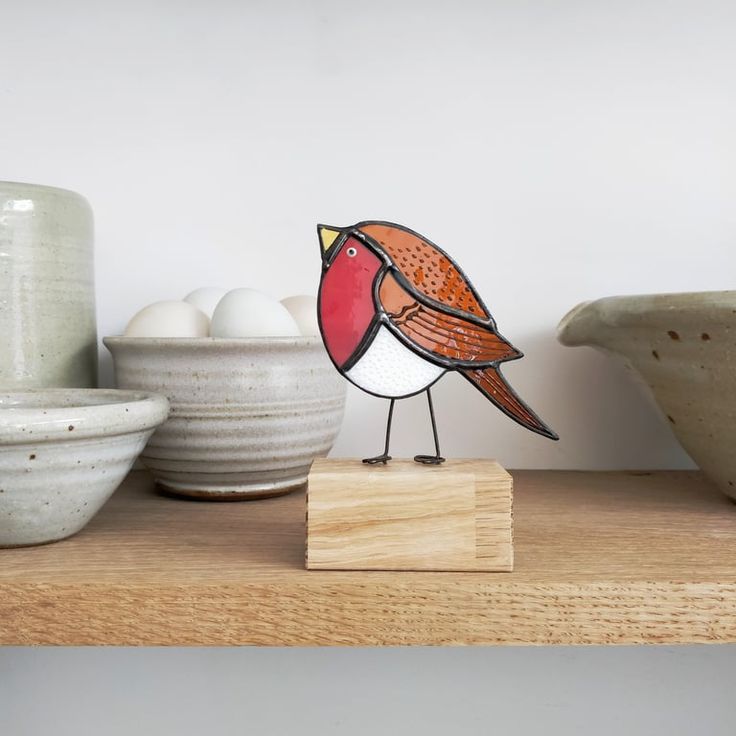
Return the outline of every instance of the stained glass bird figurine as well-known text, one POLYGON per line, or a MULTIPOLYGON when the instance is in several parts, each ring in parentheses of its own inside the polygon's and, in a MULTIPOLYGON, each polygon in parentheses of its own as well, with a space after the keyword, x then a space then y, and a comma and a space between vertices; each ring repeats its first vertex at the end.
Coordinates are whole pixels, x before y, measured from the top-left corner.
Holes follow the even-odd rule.
POLYGON ((345 228, 317 225, 323 266, 318 301, 318 318, 323 341, 337 370, 356 386, 369 393, 390 400, 383 454, 362 460, 371 464, 388 462, 391 425, 395 401, 426 391, 435 445, 435 455, 418 455, 413 459, 423 464, 439 464, 445 460, 441 455, 430 388, 447 371, 457 371, 508 416, 531 431, 555 440, 557 436, 519 397, 500 373, 500 363, 520 358, 523 354, 498 333, 494 320, 473 286, 453 259, 427 239, 406 227, 381 221, 367 221, 345 228))

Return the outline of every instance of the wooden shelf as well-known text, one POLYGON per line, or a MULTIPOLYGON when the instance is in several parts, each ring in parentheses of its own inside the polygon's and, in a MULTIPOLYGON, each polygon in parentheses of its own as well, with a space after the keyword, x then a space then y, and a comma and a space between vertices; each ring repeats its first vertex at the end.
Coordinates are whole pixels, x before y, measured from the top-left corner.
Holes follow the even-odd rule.
POLYGON ((43 547, 0 551, 0 644, 224 645, 572 644, 736 642, 736 506, 693 472, 611 473, 515 471, 515 571, 511 573, 417 573, 305 571, 304 566, 304 494, 250 503, 217 504, 176 500, 156 495, 148 474, 135 471, 90 525, 73 539, 43 547))

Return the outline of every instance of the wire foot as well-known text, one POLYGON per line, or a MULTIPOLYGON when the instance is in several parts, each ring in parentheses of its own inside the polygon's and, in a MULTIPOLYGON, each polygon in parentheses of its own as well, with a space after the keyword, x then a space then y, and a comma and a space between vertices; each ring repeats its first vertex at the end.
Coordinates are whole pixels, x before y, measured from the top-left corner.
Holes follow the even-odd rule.
POLYGON ((372 465, 381 463, 385 465, 393 458, 389 455, 383 453, 383 454, 373 457, 362 459, 362 463, 372 465))
POLYGON ((446 459, 444 457, 437 455, 420 455, 422 454, 414 456, 414 461, 421 464, 430 465, 439 465, 445 462, 446 459))

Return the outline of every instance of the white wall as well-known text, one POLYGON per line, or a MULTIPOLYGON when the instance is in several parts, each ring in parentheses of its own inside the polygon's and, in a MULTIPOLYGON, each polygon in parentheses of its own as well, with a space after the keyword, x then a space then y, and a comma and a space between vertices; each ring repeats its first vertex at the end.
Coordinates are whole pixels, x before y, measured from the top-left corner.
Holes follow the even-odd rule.
MULTIPOLYGON (((97 219, 97 279, 100 335, 119 333, 130 315, 147 302, 181 296, 201 284, 261 286, 279 296, 316 290, 319 269, 315 222, 346 224, 373 217, 398 221, 422 231, 457 257, 491 307, 503 330, 528 356, 508 367, 507 376, 564 438, 557 445, 527 433, 489 406, 463 381, 448 377, 437 388, 436 401, 446 454, 491 455, 515 467, 678 467, 688 462, 660 418, 620 369, 588 349, 564 350, 553 340, 554 326, 566 310, 580 300, 616 293, 733 288, 736 262, 736 94, 736 7, 732 2, 647 0, 531 2, 250 1, 0 2, 0 177, 71 187, 89 197, 97 219)), ((189 654, 148 654, 95 653, 93 676, 78 655, 31 651, 2 653, 0 732, 37 735, 41 707, 62 735, 92 712, 99 730, 109 712, 118 724, 176 722, 178 734, 202 732, 218 707, 237 723, 267 723, 269 713, 287 725, 292 701, 305 708, 315 733, 363 733, 356 713, 388 734, 390 713, 408 734, 424 712, 423 733, 502 733, 514 717, 523 726, 508 733, 734 733, 734 710, 723 690, 729 650, 645 650, 629 654, 584 650, 477 652, 442 655, 345 653, 315 674, 303 652, 281 652, 266 688, 251 698, 262 655, 189 654), (313 678, 341 694, 332 711, 315 716, 315 703, 298 699, 313 678), (436 709, 451 695, 456 721, 436 709), (233 677, 222 697, 220 667, 233 677), (184 673, 198 684, 180 696, 184 673), (364 684, 360 690, 343 689, 346 681, 364 684)), ((337 454, 368 454, 379 448, 385 412, 384 402, 353 393, 337 454)), ((395 428, 395 455, 426 450, 431 439, 421 398, 399 408, 395 428)))
MULTIPOLYGON (((132 313, 151 300, 180 297, 201 284, 261 286, 277 295, 315 291, 319 272, 315 222, 346 224, 371 217, 396 220, 424 232, 456 256, 488 302, 505 333, 528 354, 526 360, 508 365, 507 376, 564 438, 556 445, 515 426, 455 375, 444 379, 435 391, 445 452, 451 455, 492 455, 515 467, 678 467, 688 462, 660 418, 618 367, 589 350, 558 347, 552 334, 559 317, 579 300, 610 294, 733 287, 736 178, 735 9, 731 2, 388 2, 238 2, 93 2, 3 3, 0 30, 0 177, 68 186, 88 196, 96 213, 99 323, 101 335, 119 333, 132 313)), ((353 393, 337 454, 367 454, 380 447, 385 402, 353 393)), ((395 454, 413 454, 431 442, 422 398, 408 402, 397 412, 395 454)), ((111 380, 106 353, 104 379, 111 380)))

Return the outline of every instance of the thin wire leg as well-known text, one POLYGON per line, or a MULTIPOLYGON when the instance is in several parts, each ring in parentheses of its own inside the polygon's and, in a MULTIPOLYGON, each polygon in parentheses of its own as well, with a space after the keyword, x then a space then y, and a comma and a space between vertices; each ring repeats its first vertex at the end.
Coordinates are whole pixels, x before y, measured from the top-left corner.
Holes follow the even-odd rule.
POLYGON ((382 454, 374 457, 363 459, 362 463, 371 464, 376 464, 380 463, 387 464, 388 461, 392 459, 389 454, 390 437, 395 399, 391 399, 390 404, 387 421, 384 450, 382 454))
POLYGON ((427 388, 427 394, 428 404, 433 434, 435 449, 435 455, 418 455, 414 457, 415 461, 422 464, 437 465, 445 462, 445 458, 441 456, 437 429, 431 394, 431 390, 427 388))

